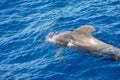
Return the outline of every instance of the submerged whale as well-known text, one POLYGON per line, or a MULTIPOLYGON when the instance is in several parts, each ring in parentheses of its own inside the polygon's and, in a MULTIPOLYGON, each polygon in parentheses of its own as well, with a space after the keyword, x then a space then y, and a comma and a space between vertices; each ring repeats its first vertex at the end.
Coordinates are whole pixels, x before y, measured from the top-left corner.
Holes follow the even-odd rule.
POLYGON ((92 32, 95 32, 96 31, 94 27, 89 25, 85 25, 83 26, 82 26, 76 29, 72 32, 71 31, 59 32, 50 32, 46 37, 46 41, 50 42, 51 43, 59 45, 60 47, 56 53, 56 57, 61 57, 61 55, 60 54, 63 48, 63 47, 67 47, 75 49, 79 51, 86 52, 94 55, 98 57, 103 57, 105 59, 109 59, 117 61, 120 61, 120 49, 109 44, 103 42, 99 40, 92 36, 92 32))

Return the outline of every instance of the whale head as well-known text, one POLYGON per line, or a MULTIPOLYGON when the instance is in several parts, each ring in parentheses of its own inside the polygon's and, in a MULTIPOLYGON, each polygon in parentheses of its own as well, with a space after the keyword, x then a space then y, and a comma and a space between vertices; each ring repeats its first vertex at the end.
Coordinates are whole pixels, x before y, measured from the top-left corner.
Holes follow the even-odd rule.
POLYGON ((46 36, 46 41, 47 41, 53 44, 57 44, 57 45, 66 46, 68 42, 66 39, 70 39, 70 38, 68 38, 70 36, 64 32, 59 33, 59 32, 51 32, 46 36), (66 38, 67 37, 67 38, 66 38))
POLYGON ((46 37, 46 41, 51 42, 49 43, 56 44, 62 46, 67 46, 67 45, 72 39, 71 32, 69 31, 65 31, 67 32, 50 32, 46 37))

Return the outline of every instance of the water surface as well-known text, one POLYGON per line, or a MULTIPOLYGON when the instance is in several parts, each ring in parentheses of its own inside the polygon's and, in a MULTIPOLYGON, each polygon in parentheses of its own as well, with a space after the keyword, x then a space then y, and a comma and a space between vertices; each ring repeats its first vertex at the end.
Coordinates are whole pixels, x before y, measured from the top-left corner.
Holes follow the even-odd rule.
POLYGON ((102 60, 91 55, 87 55, 84 53, 65 48, 62 53, 62 54, 65 58, 66 62, 61 61, 54 58, 54 55, 58 47, 58 46, 53 45, 45 41, 45 37, 49 32, 56 31, 68 31, 66 30, 72 31, 80 26, 85 25, 91 25, 95 27, 97 31, 92 35, 105 42, 113 45, 120 48, 120 1, 118 0, 63 0, 65 1, 59 0, 2 0, 4 1, 0 1, 0 80, 120 80, 120 63, 115 62, 107 60, 102 60))

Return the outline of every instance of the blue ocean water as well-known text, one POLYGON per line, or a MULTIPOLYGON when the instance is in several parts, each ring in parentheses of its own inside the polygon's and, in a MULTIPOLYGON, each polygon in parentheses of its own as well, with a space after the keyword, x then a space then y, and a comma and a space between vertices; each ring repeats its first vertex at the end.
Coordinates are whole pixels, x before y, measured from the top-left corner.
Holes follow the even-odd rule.
POLYGON ((58 31, 65 31, 69 30, 72 31, 80 26, 85 25, 91 25, 95 27, 97 31, 92 35, 105 42, 113 45, 120 48, 120 0, 63 0, 8 0, 1 0, 0 3, 0 80, 120 80, 120 63, 107 60, 102 60, 91 55, 87 55, 81 52, 79 52, 69 49, 65 48, 62 53, 66 61, 66 62, 61 61, 63 60, 57 60, 54 56, 55 53, 59 46, 53 45, 45 41, 45 37, 49 32, 58 31))

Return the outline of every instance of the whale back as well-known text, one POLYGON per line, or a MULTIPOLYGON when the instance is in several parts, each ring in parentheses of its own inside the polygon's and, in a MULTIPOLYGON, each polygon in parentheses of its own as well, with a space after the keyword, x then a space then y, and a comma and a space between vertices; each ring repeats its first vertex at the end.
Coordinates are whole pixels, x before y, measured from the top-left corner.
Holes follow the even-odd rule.
POLYGON ((92 32, 96 31, 94 27, 93 26, 85 25, 86 26, 82 26, 74 30, 74 32, 80 35, 83 35, 88 37, 92 37, 92 32))

